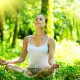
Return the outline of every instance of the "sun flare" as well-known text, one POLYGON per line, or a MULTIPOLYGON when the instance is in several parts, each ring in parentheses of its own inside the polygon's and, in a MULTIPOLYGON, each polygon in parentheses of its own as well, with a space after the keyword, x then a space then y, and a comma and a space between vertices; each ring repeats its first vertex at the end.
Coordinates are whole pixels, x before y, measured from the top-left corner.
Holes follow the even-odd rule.
POLYGON ((8 6, 11 7, 10 1, 11 2, 10 0, 0 0, 0 9, 3 9, 3 11, 7 8, 8 10, 8 6))
POLYGON ((17 0, 0 0, 0 12, 6 14, 4 15, 9 15, 10 16, 16 13, 15 7, 16 9, 19 3, 19 1, 17 0))
POLYGON ((12 1, 8 0, 0 0, 0 5, 5 6, 5 5, 10 3, 12 1))

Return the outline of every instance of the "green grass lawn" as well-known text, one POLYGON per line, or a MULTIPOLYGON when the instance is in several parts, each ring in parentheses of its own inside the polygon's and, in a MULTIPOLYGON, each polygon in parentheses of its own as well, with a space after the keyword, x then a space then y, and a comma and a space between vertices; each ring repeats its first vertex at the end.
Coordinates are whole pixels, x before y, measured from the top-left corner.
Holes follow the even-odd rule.
MULTIPOLYGON (((51 76, 50 80, 80 80, 80 48, 79 44, 76 43, 69 40, 68 41, 64 40, 61 42, 57 42, 56 45, 56 49, 54 57, 55 57, 55 60, 60 66, 59 70, 58 68, 55 75, 56 76, 51 76)), ((8 44, 4 42, 2 47, 1 43, 0 46, 0 58, 3 59, 9 60, 13 59, 17 57, 21 54, 22 50, 22 42, 21 40, 17 40, 17 44, 15 48, 12 49, 8 44)), ((9 71, 8 72, 3 68, 5 67, 0 66, 0 80, 28 80, 30 79, 28 79, 21 74, 23 73, 17 73, 9 71)), ((16 64, 21 67, 26 67, 28 65, 29 61, 28 62, 28 57, 26 57, 26 61, 23 63, 16 64)), ((43 79, 39 79, 42 80, 48 80, 45 78, 43 79)), ((36 79, 31 78, 30 80, 34 80, 36 79)))

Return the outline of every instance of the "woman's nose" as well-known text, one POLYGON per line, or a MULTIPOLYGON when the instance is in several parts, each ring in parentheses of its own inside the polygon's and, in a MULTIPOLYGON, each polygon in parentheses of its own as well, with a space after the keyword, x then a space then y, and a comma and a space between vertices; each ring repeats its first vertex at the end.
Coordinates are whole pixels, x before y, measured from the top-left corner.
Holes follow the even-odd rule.
POLYGON ((41 19, 36 20, 39 22, 40 20, 41 19))

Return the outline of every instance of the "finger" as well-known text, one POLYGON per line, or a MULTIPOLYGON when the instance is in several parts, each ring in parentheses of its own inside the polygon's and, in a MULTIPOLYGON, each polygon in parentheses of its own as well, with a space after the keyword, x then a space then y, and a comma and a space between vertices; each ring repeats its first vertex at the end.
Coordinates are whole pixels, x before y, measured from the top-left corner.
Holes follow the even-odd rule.
POLYGON ((55 68, 59 68, 59 65, 57 64, 53 64, 52 68, 53 66, 54 70, 55 68))
POLYGON ((8 63, 9 62, 4 62, 3 65, 7 65, 8 63))
POLYGON ((1 59, 0 59, 0 64, 3 65, 3 63, 6 61, 1 59))

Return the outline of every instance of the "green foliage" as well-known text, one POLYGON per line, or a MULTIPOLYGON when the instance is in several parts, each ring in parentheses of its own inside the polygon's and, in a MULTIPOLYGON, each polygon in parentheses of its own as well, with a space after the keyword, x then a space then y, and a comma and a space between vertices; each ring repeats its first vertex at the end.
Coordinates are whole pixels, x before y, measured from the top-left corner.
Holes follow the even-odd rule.
POLYGON ((54 26, 53 21, 53 0, 48 0, 48 6, 47 17, 48 21, 47 26, 47 34, 52 37, 54 36, 54 30, 53 32, 54 28, 53 24, 54 26))
MULTIPOLYGON (((48 35, 53 37, 57 40, 61 40, 65 38, 68 39, 72 39, 70 40, 78 41, 79 43, 80 37, 80 26, 79 28, 80 22, 80 12, 79 5, 80 1, 79 0, 75 1, 77 0, 73 0, 67 1, 69 0, 64 1, 56 0, 52 1, 54 0, 48 0, 48 9, 47 13, 48 23, 47 31, 48 35)), ((3 29, 4 33, 4 40, 11 42, 8 44, 11 44, 13 39, 13 34, 15 33, 13 33, 15 25, 15 16, 19 17, 18 18, 18 24, 17 37, 21 39, 26 35, 34 34, 35 32, 35 26, 34 28, 35 19, 36 15, 40 13, 41 11, 41 6, 42 8, 41 1, 41 0, 34 1, 32 0, 33 1, 27 0, 28 1, 24 0, 20 0, 22 1, 16 0, 11 0, 13 1, 8 0, 10 1, 3 5, 2 6, 3 10, 1 9, 2 12, 0 12, 1 13, 3 13, 3 15, 4 21, 3 19, 4 27, 3 29), (9 4, 10 3, 12 4, 9 4)))
MULTIPOLYGON (((50 79, 51 80, 80 80, 80 48, 79 44, 76 43, 71 41, 72 40, 76 41, 80 43, 80 8, 80 1, 78 0, 53 0, 49 0, 48 5, 48 21, 49 19, 47 30, 48 34, 53 37, 53 33, 54 34, 54 38, 59 41, 60 40, 62 40, 62 42, 57 42, 55 56, 55 60, 60 66, 60 67, 57 71, 55 76, 51 76, 50 79), (52 14, 53 12, 53 16, 52 14), (53 17, 53 21, 52 19, 53 17)), ((41 0, 35 0, 37 1, 31 0, 11 0, 13 1, 8 0, 11 2, 5 3, 7 4, 3 7, 4 9, 2 10, 2 7, 0 7, 0 14, 2 14, 3 20, 2 22, 4 23, 3 27, 4 39, 3 43, 0 43, 0 58, 2 59, 9 60, 13 59, 17 57, 21 54, 22 50, 22 38, 26 35, 34 34, 35 33, 35 29, 34 24, 36 15, 40 13, 41 7, 41 0), (15 48, 12 49, 11 46, 12 41, 13 37, 13 33, 15 25, 15 16, 19 17, 18 18, 18 27, 17 34, 18 38, 17 37, 15 48), (11 4, 8 3, 12 2, 11 3, 11 4), (3 13, 4 11, 4 15, 3 13), (19 37, 20 39, 18 39, 19 37)), ((25 77, 21 74, 23 73, 17 73, 9 71, 8 73, 0 64, 0 80, 29 80, 28 78, 25 77)), ((29 62, 28 57, 26 57, 26 61, 24 63, 18 64, 16 65, 21 67, 25 67, 27 66, 29 62)), ((41 80, 47 80, 47 78, 41 78, 41 80)), ((30 80, 34 80, 33 78, 30 80)), ((2 4, 0 5, 1 6, 2 6, 2 4)))
POLYGON ((55 39, 60 40, 61 38, 61 40, 65 38, 68 39, 75 40, 73 41, 80 40, 80 26, 79 28, 80 24, 80 16, 79 18, 80 13, 78 12, 80 12, 79 5, 80 1, 75 1, 77 2, 73 1, 69 2, 70 1, 63 1, 65 0, 61 1, 57 1, 55 0, 54 3, 54 15, 53 13, 54 17, 54 21, 55 31, 54 30, 55 39))
POLYGON ((60 67, 57 71, 57 72, 55 76, 55 80, 56 80, 57 77, 57 80, 76 80, 77 79, 78 80, 80 77, 80 67, 79 69, 80 65, 80 47, 77 43, 73 42, 69 41, 71 40, 66 41, 65 38, 63 41, 58 43, 56 46, 55 61, 60 64, 60 67))

